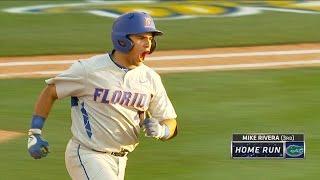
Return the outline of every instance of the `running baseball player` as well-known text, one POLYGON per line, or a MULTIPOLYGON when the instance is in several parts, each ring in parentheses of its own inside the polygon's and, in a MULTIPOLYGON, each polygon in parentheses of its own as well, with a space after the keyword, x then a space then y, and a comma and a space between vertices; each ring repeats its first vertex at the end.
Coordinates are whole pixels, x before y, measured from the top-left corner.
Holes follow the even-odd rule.
POLYGON ((94 56, 86 60, 76 62, 69 69, 50 79, 46 80, 47 85, 41 93, 36 103, 29 132, 28 145, 28 151, 33 158, 38 159, 46 156, 49 151, 49 144, 41 135, 45 121, 56 99, 62 99, 66 97, 71 97, 71 114, 72 124, 71 129, 73 136, 68 143, 65 154, 65 161, 67 170, 72 179, 80 180, 85 179, 103 179, 120 180, 124 179, 125 170, 128 153, 132 152, 138 144, 139 132, 143 129, 147 137, 151 137, 165 141, 174 137, 177 133, 176 113, 168 97, 159 75, 150 68, 143 64, 146 55, 152 53, 156 47, 155 37, 164 34, 157 29, 151 16, 142 12, 131 12, 120 16, 114 21, 111 35, 114 48, 111 53, 94 56))

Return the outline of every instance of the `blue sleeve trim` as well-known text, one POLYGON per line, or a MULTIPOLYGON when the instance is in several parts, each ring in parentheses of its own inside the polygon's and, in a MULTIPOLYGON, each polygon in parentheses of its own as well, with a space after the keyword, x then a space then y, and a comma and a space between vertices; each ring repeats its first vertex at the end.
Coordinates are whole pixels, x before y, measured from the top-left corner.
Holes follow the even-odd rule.
POLYGON ((89 120, 89 118, 87 112, 84 107, 84 103, 81 103, 81 110, 83 117, 84 124, 86 132, 89 138, 91 138, 92 134, 91 127, 89 120))
POLYGON ((78 106, 79 99, 77 97, 73 97, 72 95, 71 100, 71 107, 73 107, 78 106))
POLYGON ((80 156, 80 145, 79 143, 77 151, 78 157, 80 161, 80 163, 83 169, 88 180, 89 180, 89 177, 83 164, 80 156))
POLYGON ((31 128, 34 129, 42 129, 44 125, 45 119, 44 117, 36 115, 33 115, 31 124, 31 128))

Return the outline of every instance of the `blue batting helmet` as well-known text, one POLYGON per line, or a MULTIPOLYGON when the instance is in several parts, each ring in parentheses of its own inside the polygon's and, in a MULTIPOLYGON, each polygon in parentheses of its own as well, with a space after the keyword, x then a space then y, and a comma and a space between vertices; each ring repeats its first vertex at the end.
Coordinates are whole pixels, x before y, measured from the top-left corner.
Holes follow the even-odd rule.
MULTIPOLYGON (((153 33, 153 36, 161 35, 164 33, 156 29, 154 22, 151 16, 146 13, 142 12, 129 12, 131 13, 127 13, 120 16, 114 21, 112 29, 112 33, 111 33, 113 45, 115 49, 124 53, 128 53, 133 47, 134 45, 132 41, 130 40, 129 35, 133 34, 137 34, 150 32, 153 33)), ((156 45, 156 41, 154 40, 153 39, 151 48, 150 53, 155 49, 156 45)))

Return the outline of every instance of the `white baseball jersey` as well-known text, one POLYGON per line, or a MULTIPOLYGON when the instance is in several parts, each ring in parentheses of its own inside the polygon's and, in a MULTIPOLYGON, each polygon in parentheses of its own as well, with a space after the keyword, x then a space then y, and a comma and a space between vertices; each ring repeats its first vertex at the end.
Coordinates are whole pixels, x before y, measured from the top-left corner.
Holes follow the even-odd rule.
POLYGON ((53 78, 46 80, 46 84, 55 84, 58 97, 60 99, 71 96, 71 111, 72 125, 71 130, 75 140, 89 148, 99 151, 114 152, 118 152, 125 149, 131 152, 138 144, 138 140, 140 129, 139 122, 141 122, 137 111, 144 111, 148 110, 154 118, 160 121, 167 119, 176 118, 176 113, 167 95, 159 75, 149 67, 142 65, 126 72, 114 63, 109 54, 105 54, 92 57, 87 60, 75 62, 70 68, 59 75, 53 78))

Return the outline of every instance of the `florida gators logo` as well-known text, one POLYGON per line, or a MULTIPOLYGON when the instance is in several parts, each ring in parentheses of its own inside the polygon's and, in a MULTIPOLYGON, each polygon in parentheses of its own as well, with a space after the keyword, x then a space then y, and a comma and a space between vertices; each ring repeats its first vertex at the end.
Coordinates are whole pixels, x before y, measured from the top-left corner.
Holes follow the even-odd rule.
POLYGON ((147 27, 153 27, 152 19, 150 17, 146 17, 144 22, 144 26, 147 27))
POLYGON ((304 148, 303 146, 295 145, 292 145, 288 146, 286 150, 287 150, 286 153, 288 155, 292 157, 298 157, 304 154, 304 148))

